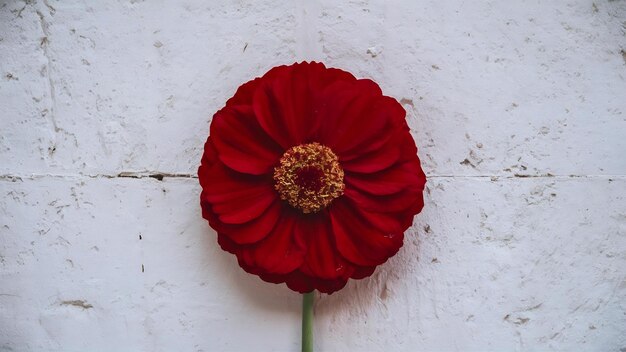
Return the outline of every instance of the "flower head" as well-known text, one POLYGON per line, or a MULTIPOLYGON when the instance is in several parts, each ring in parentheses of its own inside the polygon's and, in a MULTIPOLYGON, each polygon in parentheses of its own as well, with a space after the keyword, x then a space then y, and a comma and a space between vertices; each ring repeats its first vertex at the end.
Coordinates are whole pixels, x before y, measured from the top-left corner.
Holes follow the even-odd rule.
POLYGON ((403 243, 403 233, 412 223, 413 216, 421 211, 423 204, 422 194, 426 180, 418 159, 416 147, 405 120, 405 111, 395 99, 383 95, 377 84, 368 79, 357 79, 345 71, 329 68, 320 63, 303 63, 273 68, 263 76, 242 85, 224 107, 214 115, 198 175, 202 187, 201 200, 203 215, 217 232, 219 246, 236 256, 242 268, 268 282, 285 283, 293 290, 306 293, 314 289, 328 293, 341 289, 350 278, 359 279, 371 275, 375 268, 397 252, 403 243))

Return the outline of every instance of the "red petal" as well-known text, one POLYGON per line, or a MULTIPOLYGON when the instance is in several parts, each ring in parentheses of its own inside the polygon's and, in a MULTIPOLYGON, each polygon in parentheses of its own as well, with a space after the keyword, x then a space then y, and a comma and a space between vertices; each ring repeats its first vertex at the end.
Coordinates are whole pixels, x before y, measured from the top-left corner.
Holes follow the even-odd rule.
POLYGON ((399 121, 399 125, 393 137, 382 146, 374 151, 360 155, 350 160, 341 160, 341 164, 345 171, 360 173, 371 173, 383 170, 393 165, 397 162, 403 162, 416 158, 417 150, 415 143, 406 125, 406 121, 399 121))
POLYGON ((254 111, 262 128, 271 136, 285 149, 295 145, 302 144, 306 138, 307 132, 317 128, 317 121, 311 117, 310 93, 307 89, 306 83, 307 77, 292 80, 292 77, 298 77, 291 72, 297 68, 289 67, 279 73, 276 79, 263 81, 254 96, 254 111))
POLYGON ((252 99, 254 92, 257 88, 260 82, 261 82, 261 78, 257 78, 254 79, 245 83, 238 88, 234 96, 226 102, 226 106, 237 105, 252 105, 252 99))
MULTIPOLYGON (((323 293, 332 294, 332 293, 342 289, 347 283, 347 279, 341 278, 328 280, 324 279, 320 279, 316 278, 314 281, 314 287, 319 291, 323 293)), ((288 284, 289 287, 289 281, 288 284)))
POLYGON ((339 156, 340 160, 345 162, 378 149, 387 143, 399 128, 406 124, 404 120, 405 112, 401 105, 393 98, 383 96, 377 84, 369 80, 359 80, 352 83, 339 82, 330 86, 324 91, 319 109, 324 128, 320 130, 319 135, 320 142, 329 146, 339 156))
POLYGON ((339 130, 344 130, 342 138, 335 143, 335 147, 330 147, 335 151, 341 160, 348 160, 380 148, 384 145, 395 135, 394 131, 398 129, 397 119, 404 119, 405 114, 404 110, 395 99, 384 96, 371 99, 366 99, 358 98, 361 102, 358 109, 345 116, 342 120, 343 123, 339 130))
POLYGON ((261 215, 269 206, 277 200, 274 190, 270 187, 256 193, 252 194, 220 203, 214 203, 212 208, 215 213, 219 214, 220 221, 231 224, 241 224, 255 219, 261 215))
POLYGON ((421 193, 421 190, 415 188, 415 187, 407 189, 406 191, 397 193, 392 195, 378 196, 373 195, 347 187, 344 192, 344 196, 347 197, 360 207, 366 210, 374 212, 399 212, 404 210, 408 207, 412 205, 421 193))
POLYGON ((286 277, 283 280, 290 289, 302 293, 307 293, 312 291, 316 288, 315 285, 315 280, 309 276, 305 275, 299 271, 295 271, 286 277))
POLYGON ((199 182, 202 188, 206 187, 208 185, 207 180, 209 176, 209 171, 214 163, 218 161, 217 154, 213 145, 212 140, 209 136, 205 143, 204 148, 204 152, 201 160, 201 164, 198 169, 198 174, 199 182))
POLYGON ((375 195, 390 195, 400 192, 409 187, 413 186, 419 182, 414 163, 405 163, 373 174, 364 174, 346 173, 344 179, 347 187, 353 187, 360 191, 375 195))
POLYGON ((392 138, 380 148, 365 154, 363 154, 350 160, 342 160, 340 161, 343 168, 346 172, 363 173, 372 173, 386 169, 397 162, 399 160, 401 153, 401 149, 397 142, 394 138, 392 138))
MULTIPOLYGON (((254 220, 241 224, 230 224, 222 222, 216 215, 214 219, 210 219, 206 216, 204 217, 211 221, 210 222, 212 227, 221 234, 226 236, 236 243, 242 245, 255 243, 266 237, 275 226, 280 216, 282 207, 279 201, 275 201, 269 208, 254 220)), ((210 209, 210 204, 207 204, 206 207, 210 209)), ((203 208, 206 206, 203 203, 203 208)))
POLYGON ((341 257, 337 251, 330 224, 330 219, 326 213, 322 214, 317 214, 309 221, 305 224, 307 244, 307 252, 304 263, 300 269, 304 274, 314 277, 324 279, 333 279, 342 278, 347 279, 352 273, 353 269, 353 265, 347 262, 341 257))
POLYGON ((249 248, 242 249, 242 254, 241 258, 248 266, 256 268, 264 273, 275 274, 284 274, 295 270, 302 264, 306 251, 306 246, 301 239, 296 217, 284 210, 283 214, 270 234, 262 241, 249 248))
POLYGON ((218 243, 223 250, 233 254, 237 254, 239 251, 239 245, 237 244, 226 236, 218 233, 218 243))
POLYGON ((411 226, 413 222, 414 215, 420 213, 424 206, 423 192, 416 197, 415 202, 404 211, 401 217, 402 219, 402 227, 407 228, 411 226))
POLYGON ((233 169, 240 172, 259 175, 271 172, 278 161, 283 152, 281 148, 265 133, 258 123, 250 106, 227 106, 215 114, 211 127, 211 135, 220 160, 233 169))
MULTIPOLYGON (((401 177, 406 181, 407 186, 397 193, 389 194, 385 194, 384 189, 369 183, 362 181, 366 178, 362 178, 356 182, 357 178, 352 175, 347 175, 346 188, 343 194, 347 197, 361 208, 373 212, 385 213, 390 212, 401 212, 412 206, 422 195, 426 180, 424 173, 419 164, 419 160, 415 155, 412 161, 401 165, 404 170, 401 177)), ((387 183, 389 190, 398 189, 391 186, 387 183)), ((384 176, 385 172, 379 174, 384 176)), ((398 180, 398 176, 394 176, 398 180)))
POLYGON ((206 141, 204 147, 204 151, 201 162, 201 165, 204 165, 208 167, 212 166, 217 160, 218 162, 217 152, 213 143, 213 139, 209 136, 206 141))
POLYGON ((371 276, 374 272, 376 268, 376 266, 372 266, 370 267, 357 267, 352 276, 352 278, 357 279, 363 279, 363 278, 371 276))
MULTIPOLYGON (((364 220, 369 226, 373 227, 383 233, 402 233, 410 226, 403 226, 403 223, 405 212, 397 213, 380 213, 367 211, 362 209, 350 202, 350 207, 353 208, 358 217, 364 220)), ((411 213, 411 218, 414 216, 411 213)))
POLYGON ((391 256, 395 254, 402 245, 403 233, 385 233, 369 225, 366 221, 358 216, 343 199, 339 198, 334 202, 330 211, 332 226, 338 250, 344 258, 358 265, 367 266, 371 266, 378 265, 384 262, 391 256))
POLYGON ((204 166, 199 176, 203 189, 211 194, 228 194, 246 189, 255 188, 261 186, 273 185, 273 180, 271 176, 256 176, 237 172, 227 167, 221 161, 217 161, 210 165, 204 166))
POLYGON ((271 187, 269 184, 262 183, 258 184, 244 184, 241 189, 221 189, 217 187, 207 187, 207 191, 204 197, 207 201, 213 204, 219 204, 237 202, 242 201, 256 196, 260 194, 268 192, 271 187))
POLYGON ((285 149, 297 145, 314 141, 320 124, 320 117, 317 113, 318 108, 316 104, 318 97, 327 85, 337 81, 355 80, 353 76, 343 71, 326 69, 322 63, 302 63, 289 66, 284 66, 279 68, 270 75, 264 76, 253 97, 253 108, 260 125, 275 141, 285 149))
POLYGON ((266 210, 277 198, 272 181, 267 178, 254 176, 238 173, 226 168, 221 162, 217 162, 207 171, 202 171, 201 173, 203 188, 203 199, 210 203, 213 211, 218 214, 221 221, 226 223, 237 224, 253 220, 266 210))
MULTIPOLYGON (((347 284, 347 279, 333 279, 329 280, 312 277, 299 271, 296 271, 281 279, 280 282, 285 282, 290 289, 302 293, 307 293, 312 291, 315 289, 323 293, 331 294, 343 288, 347 284)), ((275 278, 269 278, 270 280, 275 278)), ((262 276, 264 280, 266 279, 262 276)))
MULTIPOLYGON (((336 152, 345 150, 344 144, 349 143, 347 139, 370 128, 371 124, 363 125, 362 116, 367 108, 368 102, 382 96, 380 89, 377 84, 370 80, 364 79, 351 82, 340 81, 328 86, 317 100, 315 109, 319 117, 323 122, 323 129, 320 129, 318 136, 320 143, 327 145, 336 152)), ((385 121, 377 120, 379 121, 371 120, 369 122, 380 123, 384 124, 385 121)))

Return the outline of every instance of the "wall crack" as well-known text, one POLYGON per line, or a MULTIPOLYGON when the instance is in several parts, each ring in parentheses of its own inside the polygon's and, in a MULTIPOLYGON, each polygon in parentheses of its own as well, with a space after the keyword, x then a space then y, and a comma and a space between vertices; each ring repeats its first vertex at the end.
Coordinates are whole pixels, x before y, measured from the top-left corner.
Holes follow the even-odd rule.
MULTIPOLYGON (((52 144, 48 149, 49 156, 52 156, 55 152, 57 148, 57 137, 58 133, 62 133, 73 138, 75 146, 78 146, 78 142, 75 134, 67 131, 59 126, 56 116, 57 98, 55 83, 53 77, 53 58, 49 48, 51 35, 50 28, 50 24, 43 12, 38 9, 35 12, 39 18, 39 22, 43 35, 40 42, 40 46, 46 59, 46 64, 45 68, 50 97, 50 107, 48 111, 45 111, 41 114, 47 117, 53 130, 53 134, 54 136, 52 144)), ((56 9, 49 4, 47 0, 42 1, 51 17, 56 13, 56 9)))
MULTIPOLYGON (((122 171, 114 174, 105 174, 101 173, 95 174, 86 174, 82 173, 74 174, 63 174, 43 173, 39 174, 35 173, 29 174, 4 174, 0 175, 0 181, 9 181, 13 182, 25 180, 30 180, 50 178, 70 179, 83 178, 88 178, 95 179, 102 178, 106 179, 125 178, 140 179, 149 178, 161 181, 168 179, 197 179, 198 175, 189 173, 179 173, 151 171, 143 171, 139 172, 131 171, 122 171)), ((489 179, 492 181, 516 179, 557 179, 561 180, 566 179, 604 179, 611 181, 618 179, 626 179, 626 175, 554 175, 550 174, 546 175, 458 175, 449 174, 451 175, 427 175, 427 179, 443 179, 447 178, 456 179, 489 179)))

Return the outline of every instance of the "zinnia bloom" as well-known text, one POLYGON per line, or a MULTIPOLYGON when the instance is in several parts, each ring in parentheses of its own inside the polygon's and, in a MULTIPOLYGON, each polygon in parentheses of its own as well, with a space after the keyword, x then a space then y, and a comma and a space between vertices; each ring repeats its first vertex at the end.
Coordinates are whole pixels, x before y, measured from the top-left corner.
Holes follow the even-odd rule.
POLYGON ((405 111, 395 99, 383 95, 378 85, 369 79, 356 79, 352 74, 317 63, 304 62, 274 68, 261 77, 243 84, 221 110, 214 115, 198 174, 202 188, 201 201, 203 216, 216 231, 221 248, 235 255, 242 268, 268 282, 285 283, 290 289, 303 293, 316 289, 329 294, 344 287, 349 278, 360 279, 371 275, 376 267, 395 254, 403 244, 403 234, 423 207, 423 191, 426 179, 417 156, 417 150, 405 119, 405 111))

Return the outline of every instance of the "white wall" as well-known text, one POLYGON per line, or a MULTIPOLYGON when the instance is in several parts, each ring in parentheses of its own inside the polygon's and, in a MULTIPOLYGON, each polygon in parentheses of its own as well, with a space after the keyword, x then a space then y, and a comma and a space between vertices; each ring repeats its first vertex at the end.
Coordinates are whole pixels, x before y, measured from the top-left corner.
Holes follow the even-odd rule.
POLYGON ((403 250, 368 279, 349 283, 345 290, 317 299, 315 315, 316 348, 323 351, 625 351, 626 339, 626 1, 536 1, 284 1, 27 1, 3 0, 0 9, 0 351, 298 351, 301 297, 281 285, 267 284, 239 269, 234 258, 218 249, 214 233, 200 216, 196 171, 211 116, 242 83, 279 64, 314 59, 378 81, 385 92, 403 102, 428 178, 426 207, 409 231, 403 250), (155 173, 166 174, 162 181, 147 176, 155 173))

